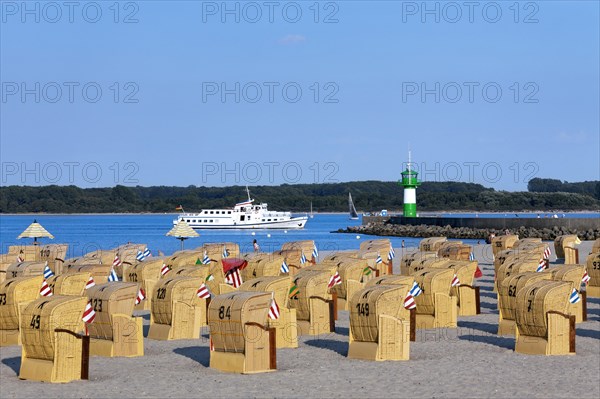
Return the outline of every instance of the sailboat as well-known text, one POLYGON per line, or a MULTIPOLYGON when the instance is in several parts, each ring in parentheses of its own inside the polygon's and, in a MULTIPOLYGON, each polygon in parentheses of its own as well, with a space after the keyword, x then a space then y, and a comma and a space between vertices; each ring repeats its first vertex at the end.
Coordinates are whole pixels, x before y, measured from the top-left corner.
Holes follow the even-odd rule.
POLYGON ((358 220, 358 215, 352 200, 351 194, 349 193, 348 201, 349 207, 350 220, 358 220))
POLYGON ((312 205, 312 200, 310 203, 310 212, 309 216, 310 218, 314 218, 314 215, 312 205))

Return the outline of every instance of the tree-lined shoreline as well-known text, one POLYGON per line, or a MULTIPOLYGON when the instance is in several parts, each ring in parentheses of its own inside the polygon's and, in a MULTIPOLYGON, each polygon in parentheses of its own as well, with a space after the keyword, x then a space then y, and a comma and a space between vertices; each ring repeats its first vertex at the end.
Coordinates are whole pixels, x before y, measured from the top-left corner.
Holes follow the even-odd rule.
MULTIPOLYGON (((217 187, 175 187, 169 186, 129 187, 119 185, 107 188, 81 188, 74 186, 10 186, 0 187, 0 214, 53 213, 59 214, 158 213, 174 213, 179 204, 187 211, 196 211, 207 208, 227 208, 246 199, 244 186, 217 187)), ((552 179, 532 179, 528 185, 529 191, 517 192, 499 191, 473 183, 449 182, 424 182, 417 190, 418 209, 422 212, 522 212, 592 211, 600 209, 600 181, 575 183, 565 183, 552 179)), ((299 212, 308 212, 311 204, 315 213, 346 212, 348 208, 348 192, 352 193, 355 205, 359 212, 376 212, 382 209, 395 210, 402 209, 403 188, 395 182, 369 181, 339 183, 305 184, 251 187, 251 195, 258 202, 266 202, 272 210, 299 212)))

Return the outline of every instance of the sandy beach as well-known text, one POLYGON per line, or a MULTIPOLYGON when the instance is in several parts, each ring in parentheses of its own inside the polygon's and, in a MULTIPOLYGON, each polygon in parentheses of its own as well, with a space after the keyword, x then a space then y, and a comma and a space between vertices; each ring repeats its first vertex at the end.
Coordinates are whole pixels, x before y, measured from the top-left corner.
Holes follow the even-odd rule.
MULTIPOLYGON (((475 255, 484 274, 476 283, 481 287, 481 316, 459 317, 458 329, 418 330, 416 342, 410 344, 410 360, 403 362, 373 362, 348 359, 348 312, 340 312, 335 333, 319 336, 302 336, 298 348, 277 350, 277 372, 252 375, 227 374, 209 368, 208 329, 204 330, 200 340, 164 341, 145 340, 145 356, 136 358, 108 358, 94 357, 90 359, 90 380, 61 384, 42 383, 18 380, 21 352, 19 347, 0 348, 0 394, 1 398, 40 397, 83 398, 92 397, 128 398, 133 397, 295 397, 341 397, 345 398, 386 397, 420 398, 425 397, 483 397, 600 398, 600 298, 588 298, 588 321, 577 325, 576 356, 526 356, 514 352, 514 337, 497 337, 498 314, 496 296, 492 291, 493 269, 490 245, 476 245, 475 255)), ((578 247, 583 261, 591 249, 591 242, 584 242, 578 247)), ((398 273, 402 249, 397 247, 394 272, 398 273)), ((144 336, 149 326, 149 313, 144 311, 144 336)))

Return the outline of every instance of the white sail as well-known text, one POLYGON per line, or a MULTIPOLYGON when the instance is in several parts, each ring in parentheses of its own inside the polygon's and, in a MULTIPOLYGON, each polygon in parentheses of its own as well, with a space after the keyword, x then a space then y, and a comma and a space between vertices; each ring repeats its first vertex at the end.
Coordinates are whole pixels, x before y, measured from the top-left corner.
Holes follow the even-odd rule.
POLYGON ((358 215, 352 200, 351 194, 349 192, 349 196, 348 200, 349 204, 349 209, 350 219, 354 219, 352 220, 358 219, 358 215))

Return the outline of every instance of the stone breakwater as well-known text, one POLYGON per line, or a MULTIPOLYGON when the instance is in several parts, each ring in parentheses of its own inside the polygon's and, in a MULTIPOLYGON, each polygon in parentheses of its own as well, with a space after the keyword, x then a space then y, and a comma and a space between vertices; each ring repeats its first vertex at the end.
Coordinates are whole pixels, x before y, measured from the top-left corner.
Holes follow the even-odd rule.
MULTIPOLYGON (((386 223, 367 223, 369 224, 357 226, 350 226, 345 229, 340 229, 336 231, 339 233, 354 233, 381 236, 414 237, 425 237, 444 236, 449 238, 464 239, 479 239, 486 240, 492 232, 496 235, 505 234, 505 230, 461 227, 422 225, 402 225, 386 223)), ((577 234, 581 240, 594 240, 600 238, 600 228, 579 231, 576 229, 557 226, 550 228, 537 228, 521 226, 522 227, 509 229, 510 234, 515 234, 522 238, 540 238, 545 241, 550 240, 554 240, 557 236, 569 234, 577 234)))

